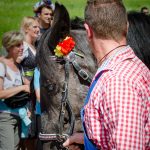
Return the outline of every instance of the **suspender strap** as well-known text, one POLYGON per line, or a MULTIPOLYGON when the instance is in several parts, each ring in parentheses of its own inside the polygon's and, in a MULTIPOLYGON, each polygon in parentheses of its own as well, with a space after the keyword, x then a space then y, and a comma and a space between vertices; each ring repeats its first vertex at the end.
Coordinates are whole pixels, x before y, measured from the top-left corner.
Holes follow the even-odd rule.
MULTIPOLYGON (((82 122, 84 133, 84 141, 85 145, 84 143, 85 149, 86 150, 98 150, 95 144, 93 144, 91 140, 88 138, 84 122, 83 119, 84 121, 84 107, 81 109, 81 116, 82 122)), ((92 91, 101 75, 102 75, 103 72, 100 72, 93 81, 90 87, 85 101, 84 106, 85 106, 88 102, 92 91)))
POLYGON ((97 82, 101 75, 102 75, 103 71, 101 71, 97 76, 93 82, 92 83, 89 89, 86 99, 84 103, 84 106, 88 103, 91 93, 97 82))

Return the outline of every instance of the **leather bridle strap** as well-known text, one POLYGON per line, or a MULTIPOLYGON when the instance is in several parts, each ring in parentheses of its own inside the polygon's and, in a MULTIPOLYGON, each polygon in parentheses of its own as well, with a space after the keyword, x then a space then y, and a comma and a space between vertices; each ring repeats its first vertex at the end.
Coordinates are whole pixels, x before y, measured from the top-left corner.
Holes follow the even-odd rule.
POLYGON ((64 120, 65 110, 68 109, 68 113, 70 118, 69 121, 70 119, 70 128, 68 130, 68 135, 71 135, 73 132, 75 122, 75 118, 71 107, 70 103, 68 99, 68 89, 69 75, 70 65, 68 60, 66 60, 65 63, 65 79, 63 87, 62 95, 61 104, 61 108, 59 120, 60 124, 59 130, 59 134, 63 135, 62 134, 63 132, 64 120))
POLYGON ((66 141, 69 136, 66 134, 61 134, 63 135, 57 134, 47 134, 39 133, 39 138, 40 140, 45 142, 46 141, 54 141, 56 144, 57 149, 62 150, 69 150, 67 148, 63 147, 63 143, 66 141))
POLYGON ((63 135, 57 134, 47 134, 39 133, 39 139, 42 141, 53 141, 64 142, 69 136, 66 134, 61 134, 63 135))
POLYGON ((74 59, 73 61, 71 61, 72 64, 75 69, 78 73, 78 74, 82 79, 86 81, 90 84, 91 84, 92 80, 92 79, 85 70, 82 69, 74 59))

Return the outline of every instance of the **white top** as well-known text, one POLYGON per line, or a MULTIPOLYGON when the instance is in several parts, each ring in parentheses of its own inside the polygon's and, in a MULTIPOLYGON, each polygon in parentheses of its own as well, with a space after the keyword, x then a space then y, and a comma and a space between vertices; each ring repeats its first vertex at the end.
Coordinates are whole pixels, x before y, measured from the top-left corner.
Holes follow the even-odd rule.
POLYGON ((3 88, 6 89, 16 86, 22 85, 22 82, 21 75, 20 71, 14 72, 16 71, 13 71, 10 67, 6 65, 4 66, 4 64, 0 62, 0 78, 1 76, 4 80, 4 83, 3 88), (6 66, 6 69, 5 67, 6 66))

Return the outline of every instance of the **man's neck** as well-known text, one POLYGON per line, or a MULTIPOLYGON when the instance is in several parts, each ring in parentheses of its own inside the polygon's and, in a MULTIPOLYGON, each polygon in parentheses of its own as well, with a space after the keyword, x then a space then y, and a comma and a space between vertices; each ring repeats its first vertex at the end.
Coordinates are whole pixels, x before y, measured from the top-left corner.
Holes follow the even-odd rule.
POLYGON ((40 28, 43 29, 48 29, 50 26, 50 24, 48 24, 40 22, 40 28))
POLYGON ((93 42, 95 43, 99 43, 100 44, 95 44, 94 46, 94 50, 93 52, 97 60, 99 66, 100 65, 101 65, 103 61, 109 57, 109 56, 114 55, 112 54, 118 51, 124 47, 125 47, 126 43, 125 37, 124 39, 119 41, 120 42, 117 42, 113 40, 105 40, 97 39, 93 42))

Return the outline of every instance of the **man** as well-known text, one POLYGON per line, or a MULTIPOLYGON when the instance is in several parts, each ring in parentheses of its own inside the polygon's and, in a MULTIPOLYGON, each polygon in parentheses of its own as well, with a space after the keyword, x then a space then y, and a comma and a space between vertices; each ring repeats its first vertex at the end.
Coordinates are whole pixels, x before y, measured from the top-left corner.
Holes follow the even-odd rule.
POLYGON ((45 33, 46 30, 50 28, 53 20, 53 16, 54 6, 51 2, 50 0, 43 0, 38 2, 34 5, 33 10, 34 12, 36 17, 37 17, 40 27, 40 33, 39 37, 35 43, 35 47, 37 48, 41 37, 43 33, 45 33))
POLYGON ((99 67, 91 85, 86 100, 85 105, 82 111, 81 118, 83 119, 84 137, 82 133, 76 133, 67 140, 63 145, 66 147, 78 149, 79 148, 72 145, 76 143, 80 144, 84 143, 85 149, 90 150, 98 149, 105 150, 143 150, 150 149, 150 75, 150 71, 135 55, 131 47, 126 45, 127 23, 127 16, 125 8, 121 0, 88 0, 85 10, 85 26, 89 42, 92 48, 92 51, 96 58, 99 67))
POLYGON ((36 14, 37 15, 40 26, 40 30, 42 34, 43 33, 50 27, 51 27, 51 25, 53 18, 53 10, 51 6, 46 4, 41 4, 43 5, 39 5, 35 10, 34 8, 34 11, 36 14))
POLYGON ((146 14, 144 15, 149 15, 149 9, 146 7, 142 7, 141 9, 141 13, 146 14))

